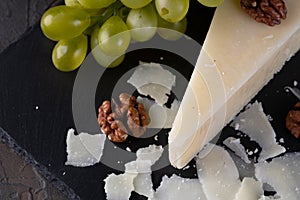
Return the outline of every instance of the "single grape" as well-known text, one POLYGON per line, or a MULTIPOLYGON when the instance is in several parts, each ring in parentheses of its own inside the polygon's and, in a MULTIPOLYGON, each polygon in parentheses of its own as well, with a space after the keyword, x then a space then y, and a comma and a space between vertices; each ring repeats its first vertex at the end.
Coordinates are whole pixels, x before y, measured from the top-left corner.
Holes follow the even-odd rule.
POLYGON ((109 6, 115 2, 117 1, 115 0, 78 0, 80 4, 87 8, 93 8, 91 9, 100 8, 104 8, 109 6))
POLYGON ((92 51, 91 51, 94 58, 97 62, 100 65, 104 67, 112 68, 117 66, 121 64, 123 62, 125 55, 123 54, 120 56, 110 56, 106 54, 100 49, 98 39, 99 27, 98 27, 94 29, 91 35, 90 44, 92 51))
POLYGON ((79 0, 64 0, 66 6, 72 7, 83 8, 85 8, 77 1, 79 0))
POLYGON ((145 41, 149 40, 155 35, 157 28, 157 15, 154 7, 152 4, 148 4, 148 5, 142 8, 138 9, 131 9, 131 10, 128 15, 126 22, 127 25, 130 30, 131 36, 133 40, 142 42, 145 41))
POLYGON ((141 8, 145 6, 151 2, 153 0, 121 0, 121 1, 126 7, 134 9, 141 8))
POLYGON ((165 20, 160 17, 158 17, 158 25, 159 29, 157 31, 159 35, 163 38, 167 40, 176 40, 182 37, 184 34, 187 28, 187 21, 186 17, 181 20, 181 21, 173 23, 169 22, 165 20))
POLYGON ((225 1, 223 0, 198 0, 198 2, 199 2, 205 6, 210 7, 216 7, 223 3, 225 1))
POLYGON ((92 17, 93 16, 99 16, 102 12, 103 14, 104 9, 100 9, 98 8, 94 9, 90 8, 87 8, 81 5, 78 0, 65 0, 65 5, 69 7, 74 7, 78 8, 83 9, 92 17))
POLYGON ((52 60, 54 64, 55 67, 59 70, 65 72, 72 71, 76 69, 81 65, 84 60, 86 56, 87 50, 87 37, 83 35, 78 35, 80 36, 71 39, 65 40, 60 40, 55 46, 52 53, 52 60))
POLYGON ((45 12, 42 17, 40 25, 43 32, 45 36, 52 40, 56 41, 64 39, 70 39, 75 37, 81 34, 90 24, 90 15, 84 10, 78 8, 61 5, 61 6, 52 7, 45 12))
POLYGON ((106 54, 113 56, 118 56, 126 52, 127 49, 130 43, 131 37, 127 27, 123 20, 120 17, 116 16, 112 16, 102 25, 99 31, 98 37, 99 45, 103 52, 106 54))
POLYGON ((177 22, 183 19, 186 15, 188 11, 189 7, 189 0, 155 0, 155 3, 157 11, 160 16, 167 21, 172 22, 177 22))

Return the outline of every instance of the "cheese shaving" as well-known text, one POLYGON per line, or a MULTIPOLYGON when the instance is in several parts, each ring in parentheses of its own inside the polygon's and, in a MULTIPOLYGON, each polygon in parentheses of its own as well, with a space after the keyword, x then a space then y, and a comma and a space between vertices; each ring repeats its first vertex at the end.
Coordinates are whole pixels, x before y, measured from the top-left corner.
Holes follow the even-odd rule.
POLYGON ((166 176, 164 176, 161 183, 159 187, 156 191, 154 197, 154 198, 148 200, 184 200, 182 199, 191 200, 206 200, 205 194, 203 193, 201 184, 200 183, 197 179, 194 179, 182 178, 174 174, 170 178, 166 176))
POLYGON ((238 156, 243 159, 246 163, 251 163, 251 161, 249 160, 244 147, 240 142, 240 139, 237 139, 233 137, 229 137, 223 141, 223 144, 227 146, 230 149, 238 156))
POLYGON ((105 180, 105 191, 107 195, 109 200, 125 200, 130 198, 132 190, 133 191, 148 198, 153 198, 154 193, 152 180, 151 175, 152 171, 151 170, 151 166, 159 159, 163 152, 163 148, 161 146, 151 145, 150 146, 143 148, 138 149, 137 153, 137 159, 134 161, 125 164, 125 173, 118 175, 112 174, 108 176, 105 180), (117 188, 122 187, 119 194, 117 188), (123 184, 127 184, 127 187, 123 188, 123 184))
POLYGON ((234 162, 227 151, 222 148, 222 147, 211 144, 208 144, 199 154, 196 158, 196 162, 198 175, 200 183, 202 184, 203 190, 208 200, 217 200, 234 199, 236 193, 240 187, 241 183, 239 179, 239 174, 234 162), (206 149, 210 149, 209 153, 206 149), (204 152, 205 156, 202 155, 204 152))
POLYGON ((138 102, 143 104, 146 112, 148 112, 150 120, 150 124, 146 127, 150 128, 154 128, 159 129, 164 128, 169 129, 167 128, 172 128, 172 125, 178 111, 180 105, 179 101, 175 99, 171 105, 171 108, 167 108, 166 105, 162 106, 147 98, 138 97, 137 100, 138 102))
POLYGON ((149 198, 152 198, 154 193, 152 180, 151 175, 151 168, 152 162, 149 160, 137 160, 135 161, 130 162, 126 164, 125 165, 125 173, 136 175, 133 182, 134 187, 134 191, 139 194, 145 196, 149 198))
POLYGON ((113 173, 114 174, 110 174, 104 181, 105 182, 105 186, 104 188, 107 195, 107 200, 122 200, 129 199, 131 195, 131 193, 134 189, 133 181, 136 176, 136 174, 132 174, 128 173, 117 175, 113 173))
POLYGON ((256 101, 256 102, 252 104, 243 112, 238 115, 234 120, 231 126, 236 127, 236 124, 239 124, 239 130, 243 132, 249 136, 249 137, 255 141, 261 146, 262 150, 258 159, 259 162, 263 161, 267 159, 272 158, 281 154, 287 150, 285 148, 277 143, 275 138, 276 136, 274 131, 267 117, 263 111, 262 105, 256 101))
POLYGON ((293 153, 288 153, 283 156, 273 159, 270 163, 264 162, 256 164, 255 174, 257 179, 264 183, 267 183, 273 187, 277 193, 282 199, 291 200, 296 200, 300 199, 300 152, 293 153))
POLYGON ((67 147, 67 160, 64 165, 70 165, 78 167, 84 167, 91 166, 99 162, 101 158, 103 152, 104 144, 106 139, 106 135, 100 134, 93 135, 86 133, 80 133, 79 135, 75 135, 75 130, 73 129, 69 129, 67 135, 67 141, 66 139, 67 147))
POLYGON ((162 146, 152 145, 149 146, 145 148, 142 148, 138 149, 136 153, 137 157, 137 160, 149 160, 151 163, 152 166, 156 161, 158 161, 162 154, 164 149, 163 150, 162 146))
POLYGON ((154 99, 160 105, 162 105, 166 103, 171 92, 173 86, 175 86, 175 78, 177 77, 167 70, 164 69, 160 64, 154 63, 141 63, 136 69, 130 78, 127 82, 134 86, 138 91, 139 93, 147 96, 148 95, 154 99))
POLYGON ((264 193, 263 189, 262 188, 262 183, 258 181, 257 181, 253 178, 252 178, 247 177, 242 180, 241 186, 239 189, 239 190, 235 196, 235 199, 233 200, 256 200, 260 198, 264 193))

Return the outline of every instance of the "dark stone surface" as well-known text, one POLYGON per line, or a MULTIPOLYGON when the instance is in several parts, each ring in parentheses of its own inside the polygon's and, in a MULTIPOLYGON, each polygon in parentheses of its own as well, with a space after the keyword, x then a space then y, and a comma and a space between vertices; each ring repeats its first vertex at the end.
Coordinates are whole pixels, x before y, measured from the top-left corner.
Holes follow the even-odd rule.
POLYGON ((0 39, 1 37, 0 44, 0 53, 7 47, 12 43, 18 41, 18 39, 32 28, 34 24, 38 23, 39 20, 44 11, 50 6, 59 2, 58 0, 0 0, 0 39))
POLYGON ((77 195, 62 182, 48 172, 45 167, 39 164, 33 159, 31 155, 17 145, 15 141, 3 130, 0 127, 0 199, 7 200, 5 199, 18 200, 26 200, 30 199, 39 200, 50 199, 56 200, 79 199, 77 195))

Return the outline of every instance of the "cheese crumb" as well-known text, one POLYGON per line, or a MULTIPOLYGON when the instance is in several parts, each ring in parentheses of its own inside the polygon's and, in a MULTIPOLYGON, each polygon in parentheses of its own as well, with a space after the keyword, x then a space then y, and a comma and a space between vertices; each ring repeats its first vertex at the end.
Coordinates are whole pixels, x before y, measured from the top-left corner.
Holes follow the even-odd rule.
POLYGON ((126 147, 126 151, 131 152, 131 149, 128 147, 126 147))
POLYGON ((295 88, 298 84, 298 83, 295 79, 293 83, 293 84, 295 88))
POLYGON ((279 141, 280 143, 284 143, 284 138, 280 138, 279 141))

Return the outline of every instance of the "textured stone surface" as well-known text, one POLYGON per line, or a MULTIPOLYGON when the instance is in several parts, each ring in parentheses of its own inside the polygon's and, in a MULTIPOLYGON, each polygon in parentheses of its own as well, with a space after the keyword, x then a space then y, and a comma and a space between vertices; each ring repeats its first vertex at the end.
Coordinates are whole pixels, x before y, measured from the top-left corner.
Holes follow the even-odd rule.
POLYGON ((77 195, 62 182, 48 172, 44 167, 40 165, 25 151, 18 146, 12 138, 0 128, 0 199, 7 199, 20 200, 34 199, 38 200, 47 199, 63 200, 72 199, 80 199, 77 195))
POLYGON ((1 0, 0 3, 0 53, 7 47, 12 43, 17 41, 23 34, 39 21, 40 17, 47 8, 54 4, 56 4, 61 1, 55 0, 1 0))

